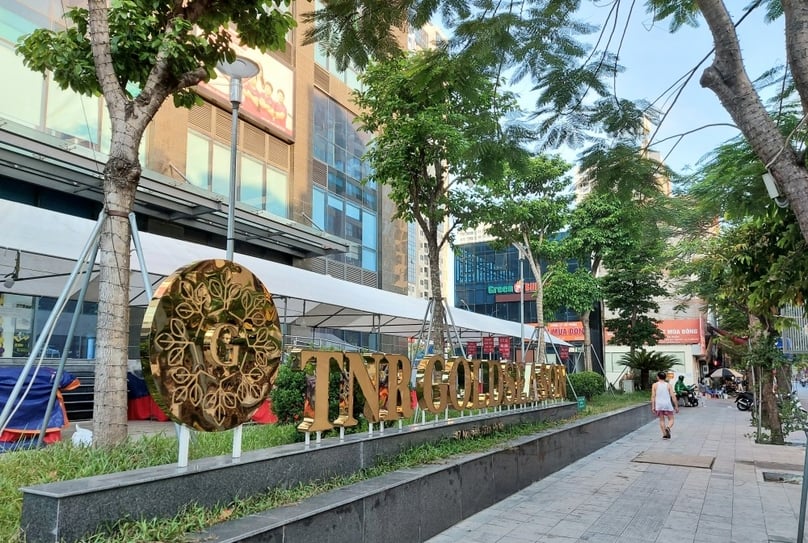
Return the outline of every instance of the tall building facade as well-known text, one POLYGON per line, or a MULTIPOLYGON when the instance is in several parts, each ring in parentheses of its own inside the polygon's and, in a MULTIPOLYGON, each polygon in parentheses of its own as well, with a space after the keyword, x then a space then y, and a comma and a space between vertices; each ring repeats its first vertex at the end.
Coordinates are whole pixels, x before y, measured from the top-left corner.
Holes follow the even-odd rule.
MULTIPOLYGON (((432 297, 432 283, 428 255, 427 240, 419 226, 415 222, 408 224, 408 295, 423 299, 428 299, 432 297)), ((407 45, 409 51, 431 49, 445 41, 445 37, 438 28, 432 25, 426 25, 419 29, 413 29, 409 32, 407 45)), ((441 286, 445 297, 451 296, 451 247, 447 244, 442 247, 440 258, 442 263, 441 274, 441 286)))
MULTIPOLYGON (((458 308, 510 321, 524 323, 528 335, 537 322, 536 293, 536 279, 527 261, 521 258, 517 247, 494 248, 491 244, 492 239, 482 228, 462 230, 456 237, 456 246, 454 258, 454 305, 458 308)), ((583 370, 583 361, 579 355, 582 351, 583 333, 579 315, 567 308, 563 308, 552 314, 545 313, 544 317, 546 330, 554 336, 571 343, 572 347, 559 350, 548 344, 548 359, 565 363, 571 371, 583 370)), ((603 337, 600 304, 594 304, 590 319, 590 330, 592 345, 598 359, 603 360, 603 337)), ((536 345, 536 337, 527 346, 526 358, 531 361, 531 351, 536 345)), ((494 356, 500 356, 498 345, 493 344, 494 356)), ((517 356, 521 355, 520 349, 515 349, 517 356)), ((569 265, 573 267, 578 263, 573 262, 569 265)))
MULTIPOLYGON (((243 49, 238 52, 259 64, 260 74, 246 81, 238 122, 237 169, 236 252, 328 275, 373 288, 406 294, 408 286, 408 225, 392 219, 395 210, 382 186, 363 181, 371 171, 362 157, 371 137, 354 126, 355 109, 350 94, 359 86, 356 70, 340 71, 320 46, 302 45, 305 24, 288 33, 285 51, 269 54, 243 49)), ((110 122, 102 98, 81 96, 60 88, 53 78, 29 71, 13 50, 18 38, 38 28, 61 28, 66 3, 56 0, 0 0, 0 63, 9 83, 0 87, 0 208, 18 213, 33 208, 51 218, 63 214, 95 220, 101 210, 102 192, 101 172, 109 149, 110 122)), ((147 130, 140 151, 143 174, 135 208, 139 231, 224 249, 230 174, 232 120, 227 78, 222 75, 197 89, 204 104, 181 110, 167 101, 147 130)), ((0 287, 0 359, 27 356, 55 299, 52 292, 40 291, 22 280, 26 274, 54 271, 30 269, 25 257, 20 271, 19 254, 47 254, 47 223, 31 233, 25 246, 7 246, 0 235, 0 269, 20 272, 16 284, 0 287)), ((53 352, 67 351, 71 358, 91 359, 94 355, 95 303, 88 300, 81 309, 76 336, 69 346, 52 337, 53 352)), ((316 3, 293 3, 297 21, 316 7, 316 3)), ((130 358, 137 358, 138 324, 132 325, 130 358)), ((359 332, 343 338, 354 343, 368 342, 359 332)), ((133 323, 138 323, 143 307, 133 307, 133 323)), ((307 332, 287 330, 288 335, 307 332)))

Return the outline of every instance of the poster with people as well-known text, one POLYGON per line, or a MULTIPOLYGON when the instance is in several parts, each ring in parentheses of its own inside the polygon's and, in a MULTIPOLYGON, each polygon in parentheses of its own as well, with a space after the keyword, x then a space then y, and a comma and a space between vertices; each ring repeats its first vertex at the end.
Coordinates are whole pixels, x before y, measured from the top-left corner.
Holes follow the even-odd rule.
MULTIPOLYGON (((292 69, 270 55, 234 44, 233 46, 238 56, 247 58, 255 62, 259 67, 259 73, 254 77, 244 80, 242 84, 242 100, 238 114, 247 118, 282 136, 292 137, 294 133, 293 115, 294 79, 292 69)), ((200 88, 213 93, 215 98, 229 102, 229 77, 217 70, 217 78, 206 84, 201 84, 200 88)))

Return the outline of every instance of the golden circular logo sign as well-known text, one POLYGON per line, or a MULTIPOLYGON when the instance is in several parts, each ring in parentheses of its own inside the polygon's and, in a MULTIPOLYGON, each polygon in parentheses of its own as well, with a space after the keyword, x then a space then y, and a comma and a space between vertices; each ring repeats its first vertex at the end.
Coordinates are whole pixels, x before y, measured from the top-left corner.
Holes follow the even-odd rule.
POLYGON ((270 294, 258 278, 243 266, 226 260, 206 260, 191 264, 175 272, 159 286, 147 309, 141 332, 141 357, 145 380, 154 399, 172 420, 202 431, 219 431, 233 428, 247 421, 268 395, 280 364, 282 335, 276 310, 270 294))

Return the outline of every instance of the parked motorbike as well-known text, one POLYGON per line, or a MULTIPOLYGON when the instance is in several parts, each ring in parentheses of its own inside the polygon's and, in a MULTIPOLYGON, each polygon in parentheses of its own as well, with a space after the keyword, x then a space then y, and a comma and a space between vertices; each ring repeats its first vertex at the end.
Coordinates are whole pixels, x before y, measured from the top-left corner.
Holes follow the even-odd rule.
POLYGON ((739 410, 743 411, 747 411, 751 409, 754 404, 754 397, 753 393, 746 391, 737 394, 735 400, 736 406, 739 410))

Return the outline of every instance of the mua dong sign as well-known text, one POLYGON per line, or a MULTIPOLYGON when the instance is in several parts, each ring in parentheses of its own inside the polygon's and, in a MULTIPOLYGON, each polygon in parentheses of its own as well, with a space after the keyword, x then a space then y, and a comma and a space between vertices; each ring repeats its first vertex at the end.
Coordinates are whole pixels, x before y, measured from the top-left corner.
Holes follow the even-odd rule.
MULTIPOLYGON (((163 411, 174 421, 202 431, 221 431, 246 423, 268 397, 279 367, 282 353, 282 337, 277 312, 270 294, 257 277, 244 267, 226 260, 208 260, 191 264, 175 272, 159 286, 145 314, 141 335, 142 367, 149 391, 163 411)), ((349 427, 357 424, 353 411, 356 386, 365 400, 364 415, 372 424, 412 416, 414 402, 429 413, 440 414, 448 407, 459 410, 515 405, 565 397, 566 378, 564 365, 524 366, 499 362, 435 356, 421 360, 415 370, 407 356, 378 353, 368 354, 305 350, 291 352, 291 364, 307 373, 307 387, 301 431, 325 431, 337 426, 349 427), (339 371, 339 416, 334 420, 328 420, 330 374, 339 371)))

